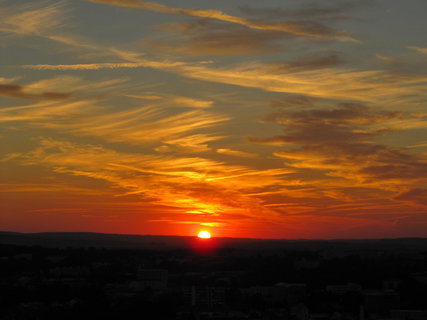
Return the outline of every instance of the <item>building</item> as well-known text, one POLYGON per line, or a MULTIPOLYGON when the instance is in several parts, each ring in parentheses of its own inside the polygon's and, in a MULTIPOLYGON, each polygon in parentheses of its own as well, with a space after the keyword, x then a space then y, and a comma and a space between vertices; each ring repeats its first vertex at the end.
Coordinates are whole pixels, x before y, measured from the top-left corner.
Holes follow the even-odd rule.
POLYGON ((391 310, 390 314, 392 318, 404 320, 423 320, 427 319, 427 310, 391 310))
POLYGON ((185 299, 189 305, 204 308, 211 308, 220 307, 225 304, 225 287, 197 286, 193 286, 185 287, 183 288, 183 292, 185 299))
POLYGON ((137 281, 135 281, 135 285, 137 284, 139 288, 150 289, 157 291, 162 291, 166 290, 168 281, 168 271, 161 269, 147 269, 139 268, 137 274, 137 281))

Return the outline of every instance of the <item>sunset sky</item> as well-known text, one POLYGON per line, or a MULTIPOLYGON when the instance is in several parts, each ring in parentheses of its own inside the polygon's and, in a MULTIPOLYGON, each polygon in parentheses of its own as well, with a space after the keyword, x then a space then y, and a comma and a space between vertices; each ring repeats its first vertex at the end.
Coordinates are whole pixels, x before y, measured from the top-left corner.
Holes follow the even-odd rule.
POLYGON ((135 0, 100 0, 30 1, 2 0, 0 4, 0 75, 1 203, 0 230, 27 232, 58 231, 82 231, 133 234, 193 235, 207 229, 214 236, 271 238, 363 238, 427 236, 427 0, 232 0, 161 0, 154 2, 135 0))

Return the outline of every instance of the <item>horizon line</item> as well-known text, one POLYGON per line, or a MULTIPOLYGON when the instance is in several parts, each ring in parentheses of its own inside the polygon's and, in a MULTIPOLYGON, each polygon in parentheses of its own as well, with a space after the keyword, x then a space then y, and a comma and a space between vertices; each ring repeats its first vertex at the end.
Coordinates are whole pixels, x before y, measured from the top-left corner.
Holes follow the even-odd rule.
MULTIPOLYGON (((214 236, 210 239, 234 239, 247 240, 278 241, 282 240, 283 241, 352 241, 383 240, 393 240, 416 239, 427 240, 427 237, 391 237, 369 238, 256 238, 226 237, 214 236)), ((170 237, 193 238, 197 238, 197 235, 173 235, 145 234, 111 233, 100 232, 84 231, 50 231, 30 232, 10 231, 4 230, 0 230, 0 235, 5 234, 31 235, 52 234, 84 234, 103 235, 126 236, 151 237, 170 237)))

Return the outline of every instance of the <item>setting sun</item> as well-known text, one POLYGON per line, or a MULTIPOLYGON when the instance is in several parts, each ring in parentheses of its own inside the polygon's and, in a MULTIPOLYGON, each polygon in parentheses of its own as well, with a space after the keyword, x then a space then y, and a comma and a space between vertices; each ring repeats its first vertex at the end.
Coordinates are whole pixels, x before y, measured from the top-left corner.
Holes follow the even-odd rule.
POLYGON ((207 239, 211 238, 211 234, 207 231, 202 231, 198 233, 198 237, 203 239, 207 239))

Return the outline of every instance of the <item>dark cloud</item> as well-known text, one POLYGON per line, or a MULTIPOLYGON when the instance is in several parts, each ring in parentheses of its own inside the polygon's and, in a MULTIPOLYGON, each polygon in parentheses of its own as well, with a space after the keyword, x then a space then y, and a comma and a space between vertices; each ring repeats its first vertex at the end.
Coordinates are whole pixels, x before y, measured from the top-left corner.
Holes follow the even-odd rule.
POLYGON ((25 99, 44 100, 63 100, 67 99, 71 97, 71 93, 48 92, 36 93, 30 93, 25 91, 25 87, 20 85, 10 84, 0 84, 0 96, 5 96, 9 97, 25 99))
POLYGON ((372 179, 385 180, 395 179, 404 181, 407 180, 419 180, 420 178, 427 177, 427 164, 413 156, 412 157, 402 152, 390 150, 387 150, 387 153, 378 158, 379 165, 368 166, 359 170, 359 173, 367 177, 371 177, 372 179), (391 156, 388 158, 383 156, 385 155, 391 156))
POLYGON ((249 29, 239 25, 231 25, 226 23, 203 20, 181 23, 173 23, 160 26, 161 30, 173 33, 177 33, 183 36, 178 39, 170 39, 167 41, 154 40, 152 39, 146 42, 154 48, 194 55, 223 55, 246 54, 257 54, 280 52, 283 48, 279 41, 287 36, 281 32, 264 30, 249 29))
POLYGON ((326 67, 332 67, 343 63, 344 59, 337 53, 330 54, 321 56, 315 55, 304 56, 292 61, 280 63, 274 63, 272 64, 279 72, 280 70, 287 71, 298 71, 306 69, 310 70, 315 69, 326 67))
POLYGON ((402 193, 396 197, 395 198, 396 200, 413 202, 413 203, 427 206, 427 189, 419 188, 415 188, 403 193, 402 193))
POLYGON ((376 138, 393 129, 387 126, 387 121, 395 122, 407 120, 415 116, 396 112, 378 111, 363 105, 351 103, 343 103, 334 108, 328 109, 315 109, 293 112, 282 110, 270 114, 265 120, 282 125, 285 134, 269 138, 251 138, 252 142, 268 144, 281 144, 289 147, 275 154, 285 159, 288 166, 299 168, 306 168, 324 170, 335 176, 367 182, 390 180, 402 181, 419 180, 427 176, 427 163, 422 161, 418 156, 408 153, 404 148, 395 148, 374 142, 376 138))
POLYGON ((270 105, 273 107, 280 107, 278 108, 287 107, 313 107, 315 102, 314 98, 304 95, 288 95, 290 96, 286 96, 279 99, 275 99, 270 101, 270 105))
POLYGON ((313 109, 294 112, 290 112, 283 110, 272 113, 265 118, 266 121, 287 125, 299 131, 299 128, 304 128, 316 126, 321 126, 329 130, 343 127, 346 131, 351 131, 349 125, 361 125, 374 124, 389 119, 401 119, 405 118, 405 114, 399 112, 375 111, 371 108, 362 104, 352 103, 340 103, 337 107, 328 109, 313 109))
POLYGON ((252 137, 248 138, 249 141, 255 143, 270 145, 281 145, 286 144, 284 137, 285 136, 273 136, 275 137, 264 138, 260 138, 252 137))
POLYGON ((349 12, 350 10, 363 5, 372 4, 375 0, 352 0, 348 1, 339 0, 335 1, 323 1, 318 3, 314 2, 302 4, 298 9, 290 9, 281 7, 271 8, 256 8, 245 5, 238 7, 241 12, 251 16, 266 19, 287 19, 291 18, 298 19, 336 20, 350 19, 354 18, 349 12))

